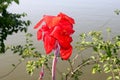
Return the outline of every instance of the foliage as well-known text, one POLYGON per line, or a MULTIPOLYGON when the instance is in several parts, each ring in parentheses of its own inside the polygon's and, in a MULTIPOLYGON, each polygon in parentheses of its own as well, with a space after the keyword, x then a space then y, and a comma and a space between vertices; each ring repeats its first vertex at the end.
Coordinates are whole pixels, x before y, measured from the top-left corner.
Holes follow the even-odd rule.
MULTIPOLYGON (((80 34, 80 40, 77 42, 76 47, 76 48, 80 53, 75 53, 77 54, 65 62, 69 64, 67 68, 66 67, 67 72, 62 72, 60 73, 61 77, 61 80, 80 80, 80 78, 84 72, 82 70, 85 66, 92 65, 92 73, 95 74, 97 72, 107 74, 109 74, 108 78, 105 80, 119 80, 120 78, 120 54, 119 56, 120 48, 120 37, 119 35, 112 38, 110 37, 113 37, 109 34, 111 34, 111 31, 108 27, 107 31, 107 35, 103 36, 103 35, 102 31, 93 31, 86 33, 84 33, 80 34), (92 49, 92 51, 88 53, 91 55, 89 57, 77 62, 79 64, 75 65, 75 63, 81 54, 82 52, 88 50, 88 49, 92 49)), ((51 61, 53 59, 53 55, 46 56, 38 51, 36 49, 33 44, 33 42, 30 38, 32 37, 32 34, 27 34, 26 37, 26 43, 25 45, 11 46, 7 48, 10 49, 15 53, 19 53, 20 56, 24 59, 28 58, 32 58, 32 60, 28 60, 27 64, 26 65, 26 69, 28 73, 32 75, 34 71, 37 68, 41 68, 44 64, 44 68, 45 66, 51 73, 51 67, 48 66, 51 65, 49 61, 51 61)), ((84 54, 86 54, 85 52, 84 54)))
MULTIPOLYGON (((24 36, 26 36, 26 42, 25 43, 27 44, 21 45, 22 44, 17 45, 13 46, 15 45, 9 46, 8 47, 7 45, 6 50, 11 50, 12 52, 16 54, 16 53, 20 55, 21 56, 21 60, 24 60, 28 58, 32 58, 32 60, 28 60, 27 64, 26 65, 26 70, 31 76, 36 68, 40 68, 43 64, 47 66, 46 67, 50 68, 46 65, 48 65, 48 59, 50 59, 50 55, 49 57, 41 54, 38 50, 37 51, 35 46, 34 48, 33 41, 32 42, 31 37, 34 36, 30 33, 28 33, 24 36)), ((52 58, 52 55, 51 56, 52 58)))
POLYGON ((117 8, 114 12, 118 15, 120 14, 120 10, 118 9, 117 8))
POLYGON ((77 48, 82 49, 80 48, 84 48, 85 51, 87 47, 88 48, 92 48, 93 50, 94 55, 92 55, 90 56, 92 61, 94 62, 94 65, 92 69, 92 73, 95 74, 97 72, 101 72, 111 75, 105 80, 119 80, 120 78, 120 54, 119 56, 120 48, 120 36, 117 36, 113 38, 109 38, 112 37, 113 36, 110 36, 111 31, 108 27, 107 31, 108 35, 107 36, 108 38, 106 39, 104 39, 105 36, 102 36, 102 32, 100 31, 92 31, 88 33, 84 34, 86 33, 84 33, 80 35, 80 39, 81 39, 79 43, 78 41, 78 45, 77 48))
POLYGON ((31 25, 30 24, 30 21, 29 20, 25 21, 20 18, 27 16, 26 15, 25 13, 19 14, 14 13, 14 14, 7 11, 7 9, 10 5, 10 3, 11 5, 13 1, 14 2, 18 4, 19 4, 19 0, 0 0, 0 53, 1 53, 5 52, 5 48, 4 39, 5 41, 8 35, 12 35, 14 33, 18 33, 16 32, 21 31, 22 33, 22 31, 26 32, 27 30, 27 26, 31 25))

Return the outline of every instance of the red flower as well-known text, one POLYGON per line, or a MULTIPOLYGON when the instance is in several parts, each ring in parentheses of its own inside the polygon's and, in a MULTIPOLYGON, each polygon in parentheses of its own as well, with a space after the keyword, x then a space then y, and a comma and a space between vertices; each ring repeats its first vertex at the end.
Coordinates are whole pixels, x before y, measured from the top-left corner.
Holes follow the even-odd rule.
POLYGON ((70 56, 72 52, 72 47, 70 43, 72 42, 72 39, 71 34, 75 33, 74 32, 73 28, 74 20, 70 17, 62 13, 61 13, 56 16, 51 16, 47 15, 43 16, 43 18, 36 24, 34 28, 36 29, 39 28, 37 34, 37 39, 39 40, 43 39, 44 45, 45 50, 48 55, 53 49, 55 49, 56 42, 57 43, 58 43, 60 47, 60 55, 62 59, 67 60, 70 56), (40 29, 39 26, 42 25, 42 26, 40 29))

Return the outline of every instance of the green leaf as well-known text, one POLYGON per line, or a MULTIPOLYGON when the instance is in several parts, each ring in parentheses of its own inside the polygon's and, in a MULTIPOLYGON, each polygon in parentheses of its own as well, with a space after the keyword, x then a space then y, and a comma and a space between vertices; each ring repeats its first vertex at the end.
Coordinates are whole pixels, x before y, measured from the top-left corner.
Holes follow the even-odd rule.
POLYGON ((120 14, 120 10, 118 9, 117 8, 114 12, 118 15, 120 14))
POLYGON ((95 60, 95 56, 91 56, 91 59, 95 60))
POLYGON ((13 0, 18 4, 19 4, 19 0, 13 0))
POLYGON ((110 68, 109 67, 105 67, 104 70, 105 73, 109 73, 110 72, 110 68))
POLYGON ((35 65, 35 61, 28 61, 26 67, 27 72, 31 75, 33 74, 35 67, 36 69, 35 65))
POLYGON ((92 70, 92 74, 95 74, 96 72, 96 68, 93 68, 92 70))
POLYGON ((93 49, 95 52, 98 52, 98 50, 96 46, 94 46, 93 49))
POLYGON ((12 64, 13 67, 15 67, 15 64, 12 64))
POLYGON ((107 79, 107 80, 111 80, 112 78, 110 75, 107 79))
POLYGON ((111 29, 109 28, 107 28, 107 32, 111 32, 111 29))
POLYGON ((116 44, 119 46, 120 46, 120 42, 119 40, 116 44))
POLYGON ((116 79, 120 80, 120 77, 119 76, 115 76, 116 79))

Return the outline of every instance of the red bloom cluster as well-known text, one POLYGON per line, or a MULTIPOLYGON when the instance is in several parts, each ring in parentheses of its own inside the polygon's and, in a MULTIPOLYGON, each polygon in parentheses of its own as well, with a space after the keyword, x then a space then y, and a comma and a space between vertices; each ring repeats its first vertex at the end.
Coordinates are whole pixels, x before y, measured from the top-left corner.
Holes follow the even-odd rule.
POLYGON ((72 42, 72 37, 70 35, 74 33, 73 27, 74 21, 72 18, 62 13, 60 13, 56 16, 54 16, 44 15, 42 19, 35 25, 34 29, 39 28, 37 34, 37 39, 39 40, 43 39, 44 45, 45 50, 48 55, 54 48, 55 50, 55 46, 57 42, 58 43, 60 47, 60 55, 62 59, 67 60, 70 56, 72 52, 72 47, 70 43, 72 42), (39 26, 42 25, 42 26, 40 29, 39 26))

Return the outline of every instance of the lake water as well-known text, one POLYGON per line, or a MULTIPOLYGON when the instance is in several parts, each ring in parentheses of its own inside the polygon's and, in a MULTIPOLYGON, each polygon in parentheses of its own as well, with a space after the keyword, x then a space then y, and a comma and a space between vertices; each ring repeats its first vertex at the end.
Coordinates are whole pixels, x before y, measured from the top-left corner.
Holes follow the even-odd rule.
MULTIPOLYGON (((8 10, 11 12, 15 13, 19 13, 24 12, 28 14, 28 16, 24 19, 28 19, 31 20, 32 24, 31 25, 29 28, 29 32, 30 32, 34 35, 33 40, 34 38, 34 43, 39 50, 40 48, 40 51, 44 51, 42 46, 39 45, 39 41, 38 43, 35 36, 37 30, 33 30, 33 26, 42 18, 42 16, 46 14, 51 15, 56 15, 60 12, 62 12, 74 18, 76 23, 74 26, 75 32, 74 36, 73 34, 74 42, 74 43, 77 41, 79 33, 86 32, 93 30, 100 30, 105 31, 106 28, 109 27, 113 30, 112 31, 113 35, 118 34, 120 34, 120 15, 117 16, 114 12, 114 10, 119 9, 120 9, 120 1, 118 0, 57 0, 34 0, 20 0, 20 4, 18 5, 17 5, 14 3, 12 4, 8 10)), ((14 54, 13 54, 9 51, 5 54, 1 54, 0 57, 0 77, 4 75, 10 71, 13 67, 12 68, 11 64, 17 64, 20 57, 18 55, 14 54)), ((24 62, 18 66, 15 71, 8 76, 4 78, 0 78, 0 80, 38 80, 36 79, 39 75, 38 74, 39 70, 36 70, 35 75, 31 76, 29 76, 26 72, 25 68, 26 62, 24 62)), ((23 44, 25 40, 24 41, 23 33, 19 33, 12 36, 9 36, 7 39, 6 44, 23 44)), ((90 70, 86 70, 85 68, 85 72, 86 74, 80 79, 83 80, 105 80, 105 78, 104 74, 101 74, 98 76, 88 74, 90 73, 90 70)), ((65 62, 61 61, 60 61, 58 65, 60 65, 60 64, 64 66, 65 62), (60 63, 61 62, 63 63, 60 63)), ((44 79, 46 80, 50 80, 50 76, 49 75, 44 79)), ((59 80, 61 79, 56 79, 59 80)), ((64 71, 63 69, 62 71, 64 71)))

